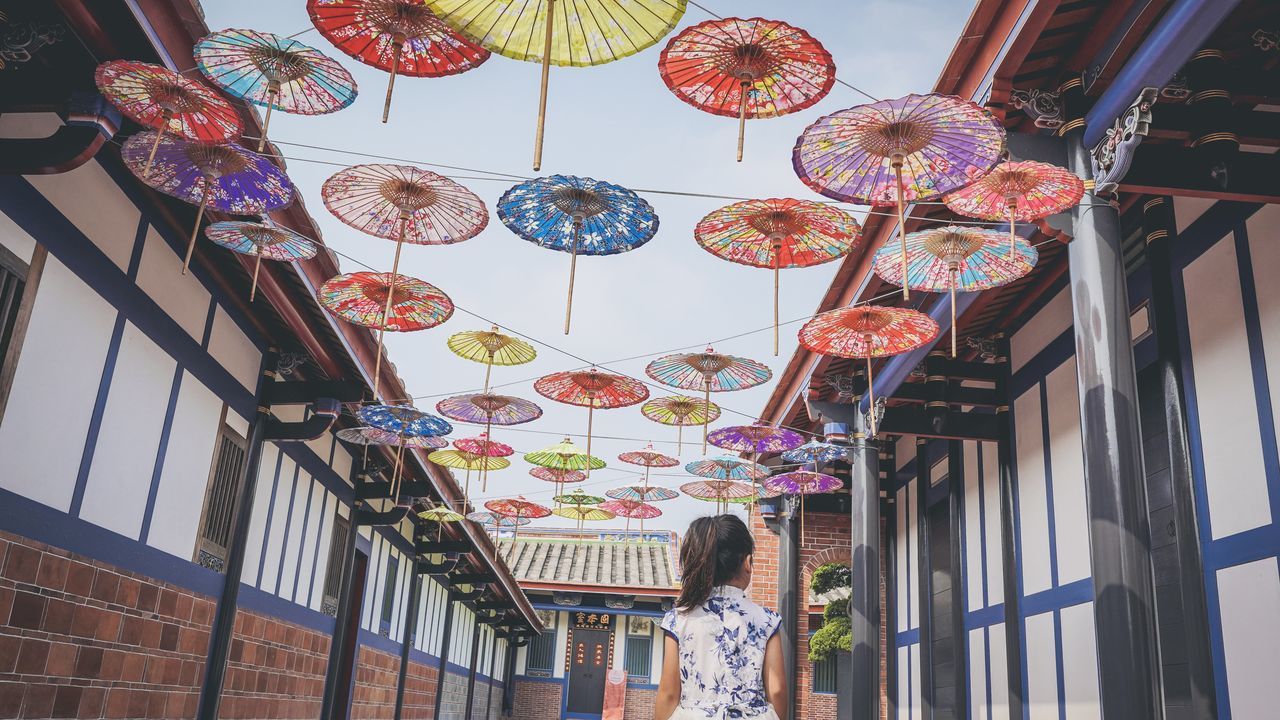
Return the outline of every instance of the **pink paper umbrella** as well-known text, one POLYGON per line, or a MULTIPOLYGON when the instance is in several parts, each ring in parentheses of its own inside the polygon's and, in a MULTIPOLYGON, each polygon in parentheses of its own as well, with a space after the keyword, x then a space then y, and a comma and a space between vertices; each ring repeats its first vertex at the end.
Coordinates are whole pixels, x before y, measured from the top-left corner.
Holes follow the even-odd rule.
POLYGON ((658 508, 642 501, 614 499, 600 503, 599 508, 611 512, 615 515, 626 518, 625 532, 629 534, 630 519, 639 519, 641 537, 644 537, 644 520, 658 517, 662 515, 662 511, 658 508))

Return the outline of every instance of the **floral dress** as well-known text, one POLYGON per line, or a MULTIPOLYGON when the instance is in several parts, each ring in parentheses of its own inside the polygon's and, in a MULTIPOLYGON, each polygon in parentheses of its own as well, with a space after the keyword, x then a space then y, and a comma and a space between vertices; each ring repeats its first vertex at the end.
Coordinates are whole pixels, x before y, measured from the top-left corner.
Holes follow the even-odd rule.
POLYGON ((680 705, 671 720, 688 720, 744 718, 771 720, 776 717, 766 698, 763 682, 765 646, 782 620, 778 614, 753 603, 742 590, 731 586, 721 586, 714 589, 710 598, 702 605, 687 611, 676 609, 667 612, 660 627, 678 642, 681 683, 680 705))

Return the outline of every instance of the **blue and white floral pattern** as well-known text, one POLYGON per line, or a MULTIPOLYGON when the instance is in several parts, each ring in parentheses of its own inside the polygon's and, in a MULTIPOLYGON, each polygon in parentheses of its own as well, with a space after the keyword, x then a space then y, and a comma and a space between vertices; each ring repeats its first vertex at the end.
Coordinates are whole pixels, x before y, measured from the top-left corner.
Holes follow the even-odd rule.
POLYGON ((774 718, 774 713, 767 701, 763 683, 763 669, 766 644, 780 624, 780 617, 776 612, 760 607, 747 598, 742 590, 732 586, 719 586, 702 606, 686 611, 676 609, 666 612, 660 627, 678 642, 681 683, 680 707, 673 718, 774 718))

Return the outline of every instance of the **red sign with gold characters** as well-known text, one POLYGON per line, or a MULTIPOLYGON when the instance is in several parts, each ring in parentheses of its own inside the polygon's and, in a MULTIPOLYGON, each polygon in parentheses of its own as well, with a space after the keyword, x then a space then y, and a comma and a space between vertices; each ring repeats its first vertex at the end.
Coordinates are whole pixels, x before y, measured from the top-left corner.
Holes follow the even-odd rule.
POLYGON ((612 626, 613 615, 605 614, 593 613, 582 611, 573 613, 573 628, 587 630, 611 630, 612 626))

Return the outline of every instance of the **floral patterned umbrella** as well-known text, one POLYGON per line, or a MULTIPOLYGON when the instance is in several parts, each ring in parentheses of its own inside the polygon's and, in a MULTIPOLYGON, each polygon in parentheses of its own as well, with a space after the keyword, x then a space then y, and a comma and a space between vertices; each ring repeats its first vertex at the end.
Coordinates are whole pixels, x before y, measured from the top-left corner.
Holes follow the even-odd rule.
MULTIPOLYGON (((681 389, 692 390, 703 389, 705 402, 710 407, 710 392, 743 390, 763 384, 772 378, 772 372, 768 367, 754 360, 717 353, 710 346, 703 353, 681 353, 665 356, 651 362, 646 368, 646 375, 663 384, 681 389)), ((708 416, 703 425, 703 452, 706 452, 708 426, 712 418, 708 416)))
POLYGON ((206 230, 206 236, 215 243, 234 252, 254 257, 250 302, 254 301, 261 262, 262 258, 284 262, 293 262, 314 257, 317 252, 317 245, 309 239, 289 229, 266 224, 235 221, 222 221, 210 225, 206 230))
POLYGON ((437 541, 441 540, 443 535, 443 526, 447 523, 451 523, 460 522, 466 519, 466 516, 456 512, 443 505, 440 505, 426 509, 422 512, 418 513, 418 518, 437 523, 438 533, 437 541))
POLYGON ((606 495, 613 499, 647 503, 670 500, 679 497, 679 493, 664 487, 644 485, 628 485, 607 491, 606 495))
POLYGON ((510 467, 511 461, 503 457, 486 456, 454 449, 442 449, 431 453, 427 458, 432 462, 443 467, 470 471, 501 470, 510 467))
MULTIPOLYGON (((956 291, 975 292, 1005 285, 1027 275, 1036 265, 1039 253, 1023 239, 1016 236, 1012 245, 1007 243, 1003 234, 994 230, 970 227, 946 226, 910 233, 907 238, 908 271, 905 284, 912 289, 930 292, 949 292, 951 304, 951 354, 954 359, 957 350, 956 311, 956 291)), ((891 257, 882 246, 872 262, 876 273, 887 282, 904 284, 896 253, 891 257)))
MULTIPOLYGON (((934 200, 971 184, 991 170, 1004 150, 1005 130, 989 111, 971 102, 954 96, 934 94, 914 95, 857 106, 821 118, 804 130, 793 150, 793 166, 802 181, 818 193, 842 201, 867 205, 896 205, 905 272, 906 254, 905 208, 908 201, 934 200)), ((907 287, 903 286, 904 300, 910 296, 907 287)))
MULTIPOLYGON (((458 450, 480 456, 487 457, 508 457, 514 454, 514 450, 511 446, 491 440, 488 432, 483 432, 480 436, 455 440, 453 444, 458 450)), ((487 482, 488 466, 482 473, 482 492, 487 490, 487 482)))
POLYGON ((361 62, 390 73, 381 122, 387 123, 396 75, 418 77, 439 77, 461 73, 479 66, 489 57, 489 53, 454 32, 440 21, 423 3, 416 0, 308 0, 307 10, 315 27, 341 51, 361 62))
POLYGON ((791 199, 768 199, 739 202, 716 210, 704 217, 695 228, 694 235, 699 245, 717 257, 748 266, 772 269, 774 278, 773 312, 774 318, 773 348, 775 357, 779 352, 778 342, 780 269, 811 266, 833 261, 851 252, 861 239, 861 227, 855 219, 832 205, 817 202, 791 199))
POLYGON ((758 496, 754 484, 730 480, 709 479, 696 481, 681 485, 680 490, 687 495, 696 499, 717 503, 717 511, 722 513, 730 502, 739 502, 746 503, 753 502, 758 496))
POLYGON ((418 449, 428 449, 432 450, 447 447, 448 441, 440 437, 424 436, 403 436, 396 433, 369 426, 349 428, 341 430, 336 433, 338 439, 342 441, 363 446, 374 445, 384 445, 418 449))
POLYGON ((781 457, 787 463, 813 464, 819 466, 828 462, 845 458, 847 451, 845 447, 831 443, 819 441, 815 439, 805 444, 782 453, 781 457))
POLYGON ((452 300, 440 289, 422 280, 394 273, 356 272, 334 277, 324 283, 317 292, 318 301, 331 313, 347 322, 365 327, 376 328, 378 332, 378 348, 374 379, 374 396, 376 400, 380 387, 380 370, 383 351, 383 336, 385 332, 408 332, 426 329, 440 325, 451 317, 455 309, 452 300))
POLYGON ((833 492, 843 487, 843 481, 833 476, 811 471, 796 471, 772 477, 765 482, 765 486, 768 490, 781 494, 799 495, 800 499, 800 509, 801 523, 800 538, 804 537, 804 499, 809 494, 824 494, 833 492))
POLYGON ((526 454, 523 458, 531 464, 555 470, 570 470, 585 471, 602 469, 607 465, 602 459, 590 455, 572 443, 567 436, 562 442, 537 451, 526 454))
POLYGON ((350 73, 335 61, 317 50, 295 40, 264 32, 244 29, 228 29, 205 36, 194 47, 194 57, 201 72, 211 81, 232 95, 266 108, 262 131, 257 147, 258 153, 264 149, 273 109, 301 115, 317 115, 335 112, 349 106, 355 99, 357 92, 355 82, 350 73))
POLYGON ((494 325, 487 331, 464 331, 450 336, 447 341, 448 348, 461 358, 486 364, 486 371, 484 385, 484 392, 488 393, 491 371, 494 365, 511 366, 525 364, 534 360, 537 356, 535 348, 529 343, 512 336, 499 332, 498 326, 494 325))
POLYGON ((140 177, 147 180, 162 137, 173 136, 200 143, 214 144, 229 143, 241 135, 242 127, 239 115, 229 103, 210 88, 159 65, 123 60, 103 62, 95 71, 95 81, 99 91, 125 115, 139 124, 157 131, 150 139, 151 144, 140 177))
POLYGON ((604 497, 588 495, 582 489, 578 488, 569 493, 552 497, 553 501, 559 504, 564 505, 583 506, 598 505, 606 500, 604 497))
POLYGON ((288 206, 293 200, 295 189, 288 177, 270 161, 233 145, 210 145, 149 131, 134 135, 122 145, 121 156, 126 166, 145 183, 158 191, 199 207, 182 266, 182 273, 186 273, 206 208, 239 215, 258 215, 288 206))
POLYGON ((581 533, 583 521, 605 521, 614 519, 616 515, 612 512, 595 506, 586 506, 570 505, 556 508, 553 512, 554 515, 576 521, 578 529, 581 533))
POLYGON ((494 425, 505 426, 521 424, 535 420, 542 416, 543 411, 535 403, 521 398, 493 393, 477 393, 451 397, 437 403, 436 409, 442 415, 456 421, 486 425, 486 432, 494 425))
POLYGON ((613 514, 627 519, 625 532, 629 534, 630 520, 635 519, 640 520, 640 531, 642 539, 644 535, 644 520, 658 517, 663 514, 659 508, 642 501, 623 499, 613 499, 601 503, 598 507, 613 514))
POLYGON ((586 478, 586 474, 579 470, 558 469, 538 466, 530 469, 529 474, 535 478, 555 484, 557 494, 563 492, 563 485, 583 482, 586 478))
POLYGON ((749 425, 733 426, 722 428, 710 434, 708 440, 710 444, 723 449, 744 452, 752 452, 753 460, 761 454, 778 453, 798 447, 803 443, 803 436, 796 432, 784 428, 771 426, 759 421, 749 425))
POLYGON ((871 361, 872 357, 884 357, 910 351, 934 340, 940 332, 937 323, 927 314, 908 308, 869 306, 865 305, 838 309, 819 314, 805 324, 799 332, 799 339, 802 346, 816 353, 845 358, 865 358, 867 363, 871 434, 876 435, 875 402, 871 361))
POLYGON ((718 418, 721 413, 719 406, 706 400, 677 395, 657 398, 645 403, 641 408, 641 412, 646 418, 664 425, 674 425, 678 427, 677 442, 677 454, 682 453, 682 430, 685 425, 707 425, 718 418))
POLYGON ((507 517, 485 510, 470 513, 466 515, 466 519, 479 524, 485 532, 492 534, 496 543, 497 536, 501 530, 516 530, 520 527, 531 524, 531 520, 527 518, 519 518, 507 517))
POLYGON ((541 377, 534 383, 534 390, 544 397, 559 402, 588 408, 587 455, 591 454, 593 414, 596 408, 608 409, 624 407, 640 403, 649 398, 648 388, 639 381, 623 375, 599 371, 596 367, 584 370, 555 373, 541 377))
POLYGON ((804 110, 825 97, 836 81, 835 66, 831 56, 820 43, 803 30, 779 21, 756 18, 744 19, 733 17, 708 21, 686 28, 670 41, 659 58, 659 71, 665 83, 681 100, 703 111, 718 115, 738 118, 737 161, 742 161, 746 119, 775 117, 804 110))
POLYGON ((526 181, 507 190, 499 200, 497 214, 504 224, 519 237, 542 247, 571 254, 564 334, 569 333, 577 258, 579 254, 598 256, 619 254, 642 246, 654 237, 658 228, 658 219, 651 205, 632 191, 611 183, 582 177, 556 175, 526 181))
MULTIPOLYGON (((536 519, 551 516, 551 510, 544 506, 526 500, 522 497, 516 498, 490 500, 484 504, 486 509, 500 516, 513 519, 518 522, 527 519, 536 519)), ((517 536, 519 524, 514 529, 517 536)))
POLYGON ((538 0, 426 0, 426 5, 444 22, 489 50, 517 60, 542 63, 540 94, 533 167, 536 172, 541 166, 543 136, 550 65, 582 67, 603 64, 634 54, 654 44, 674 29, 686 10, 686 0, 538 0))
POLYGON ((735 481, 751 483, 769 477, 771 470, 767 467, 736 456, 726 455, 721 455, 691 462, 685 465, 685 470, 691 474, 714 480, 735 481))
POLYGON ((644 484, 648 485, 650 469, 654 467, 674 467, 679 465, 679 460, 654 450, 652 443, 648 443, 644 450, 621 453, 617 458, 623 462, 644 467, 644 484))
MULTIPOLYGON (((369 426, 389 432, 402 437, 437 437, 449 434, 454 428, 444 419, 429 414, 408 405, 367 405, 359 409, 356 414, 359 420, 369 426)), ((406 444, 399 441, 397 448, 395 467, 393 472, 391 497, 397 497, 403 454, 406 444)))
POLYGON ((1084 188, 1083 180, 1064 168, 1034 161, 1007 161, 999 164, 989 173, 967 187, 947 195, 942 199, 949 209, 964 216, 990 220, 1009 220, 1010 253, 1016 253, 1016 223, 1035 221, 1066 210, 1079 203, 1083 196, 1084 188))

